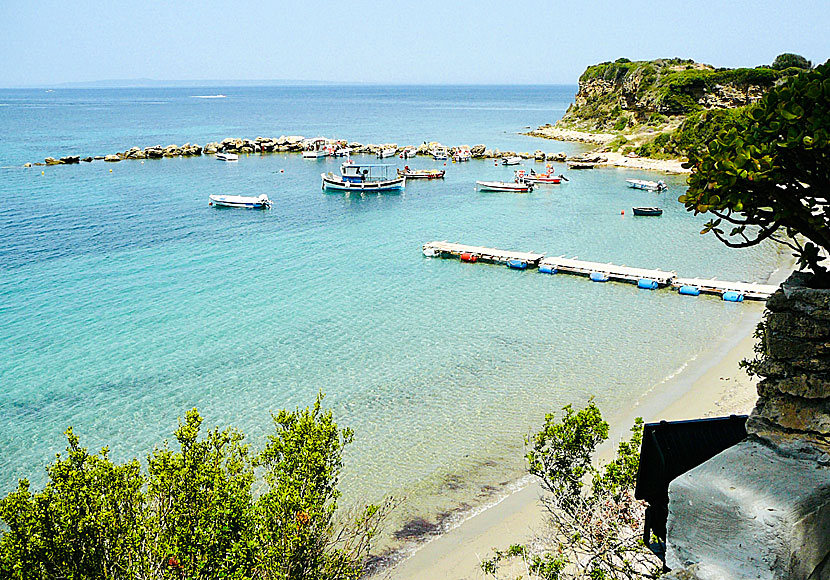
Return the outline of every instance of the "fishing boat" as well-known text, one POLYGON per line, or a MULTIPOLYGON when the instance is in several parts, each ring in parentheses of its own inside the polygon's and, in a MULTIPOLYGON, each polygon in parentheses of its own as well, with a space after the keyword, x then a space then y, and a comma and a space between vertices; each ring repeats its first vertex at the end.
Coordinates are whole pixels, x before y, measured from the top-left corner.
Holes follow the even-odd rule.
POLYGON ((271 207, 271 202, 265 193, 257 197, 251 196, 225 195, 209 195, 209 206, 254 209, 265 209, 271 207))
POLYGON ((400 157, 404 159, 409 159, 414 158, 417 154, 417 149, 412 146, 407 147, 401 152, 400 157))
POLYGON ((216 159, 228 162, 233 162, 238 161, 238 155, 236 154, 223 152, 219 152, 215 154, 216 159))
POLYGON ((445 175, 445 170, 424 169, 418 170, 414 170, 408 167, 410 166, 405 166, 403 170, 397 168, 397 175, 400 177, 405 177, 409 179, 443 179, 445 175))
POLYGON ((352 148, 346 146, 340 145, 335 148, 333 155, 335 157, 348 157, 352 152, 352 148))
POLYGON ((522 157, 518 156, 514 156, 510 157, 507 157, 502 159, 502 165, 508 166, 513 165, 518 165, 523 161, 522 157))
POLYGON ((381 159, 395 156, 397 152, 397 148, 392 147, 380 149, 377 153, 377 158, 381 159))
POLYGON ((633 207, 632 210, 635 216, 658 216, 662 215, 662 209, 655 207, 633 207))
POLYGON ((567 166, 568 164, 569 169, 592 169, 596 166, 596 162, 580 161, 567 161, 567 166))
POLYGON ((391 168, 395 166, 388 164, 358 164, 347 161, 341 165, 339 177, 331 172, 321 174, 323 190, 370 192, 391 191, 399 191, 404 189, 406 177, 390 177, 391 168))
POLYGON ((327 139, 320 137, 304 141, 303 146, 302 158, 307 159, 317 159, 327 157, 334 154, 334 146, 327 139))
POLYGON ((423 249, 423 255, 427 257, 438 257, 440 254, 440 252, 434 248, 427 248, 423 249))
POLYGON ((636 189, 659 192, 668 189, 668 187, 664 181, 652 181, 636 179, 627 179, 626 181, 629 187, 636 189))
POLYGON ((465 162, 471 160, 472 156, 470 149, 466 147, 459 147, 453 155, 453 162, 465 162))
POLYGON ((437 146, 432 149, 431 153, 434 159, 439 160, 446 160, 449 158, 449 154, 447 148, 443 146, 437 146))
POLYGON ((520 183, 513 182, 513 183, 497 181, 475 181, 479 191, 499 191, 504 192, 527 193, 532 191, 534 187, 533 183, 519 182, 520 183))
POLYGON ((515 182, 527 182, 537 184, 560 184, 564 176, 557 176, 549 172, 538 174, 531 169, 530 174, 524 170, 517 170, 515 173, 515 182))

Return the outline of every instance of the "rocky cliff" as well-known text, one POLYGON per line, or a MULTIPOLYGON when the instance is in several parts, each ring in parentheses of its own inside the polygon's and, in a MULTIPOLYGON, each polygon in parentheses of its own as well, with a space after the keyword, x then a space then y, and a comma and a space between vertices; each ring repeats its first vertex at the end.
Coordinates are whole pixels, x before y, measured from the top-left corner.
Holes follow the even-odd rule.
POLYGON ((790 74, 788 70, 781 71, 763 67, 751 69, 719 69, 690 60, 666 59, 633 62, 626 59, 589 66, 579 79, 579 89, 574 102, 557 126, 564 128, 575 128, 592 131, 605 130, 623 131, 639 124, 663 125, 675 117, 681 117, 697 111, 740 107, 757 101, 782 75, 790 74))

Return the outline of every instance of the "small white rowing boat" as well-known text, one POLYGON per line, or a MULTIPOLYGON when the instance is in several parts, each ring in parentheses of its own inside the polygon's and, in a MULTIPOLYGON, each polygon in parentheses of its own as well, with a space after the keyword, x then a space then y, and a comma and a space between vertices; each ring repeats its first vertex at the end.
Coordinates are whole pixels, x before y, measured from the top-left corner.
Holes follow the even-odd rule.
POLYGON ((505 158, 502 160, 502 164, 506 166, 513 165, 518 165, 523 161, 522 157, 518 156, 512 156, 514 157, 509 157, 505 158))
POLYGON ((216 159, 224 161, 231 162, 238 161, 238 155, 231 153, 219 152, 215 154, 216 159))
POLYGON ((659 192, 668 188, 666 184, 662 180, 657 182, 648 180, 628 179, 626 181, 629 187, 636 189, 659 192))
POLYGON ((209 205, 219 207, 227 207, 253 209, 264 209, 270 207, 271 202, 267 195, 263 194, 257 197, 249 196, 227 195, 209 195, 209 205))
POLYGON ((495 191, 508 192, 525 193, 533 191, 533 184, 524 182, 517 183, 513 183, 497 181, 475 181, 479 191, 495 191))

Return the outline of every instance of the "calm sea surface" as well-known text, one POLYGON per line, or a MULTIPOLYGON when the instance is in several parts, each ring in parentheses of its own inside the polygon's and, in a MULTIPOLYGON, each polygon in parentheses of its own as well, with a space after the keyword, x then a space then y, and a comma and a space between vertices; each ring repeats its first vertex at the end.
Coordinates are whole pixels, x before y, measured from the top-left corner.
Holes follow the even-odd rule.
MULTIPOLYGON (((670 191, 659 195, 625 188, 625 178, 655 178, 647 172, 607 169, 567 173, 572 181, 524 195, 475 192, 475 179, 512 179, 512 170, 483 160, 448 166, 445 181, 408 183, 404 194, 353 196, 321 192, 320 172, 337 170, 339 160, 311 161, 292 155, 243 156, 233 165, 207 157, 22 169, 22 163, 71 154, 94 155, 159 144, 217 141, 227 137, 321 135, 365 142, 473 144, 523 151, 581 151, 583 146, 522 137, 517 132, 561 118, 577 87, 324 87, 0 91, 0 493, 8 493, 24 475, 42 485, 44 467, 64 445, 62 433, 70 424, 90 449, 109 445, 116 460, 143 456, 172 432, 187 409, 198 407, 209 425, 236 425, 258 446, 271 427, 270 411, 309 405, 321 388, 340 423, 356 430, 343 481, 347 500, 376 500, 389 492, 410 498, 397 517, 432 520, 460 506, 474 506, 522 472, 522 435, 539 426, 545 413, 595 397, 607 416, 622 415, 642 396, 727 334, 747 306, 566 276, 424 258, 419 247, 427 241, 446 240, 670 270, 682 275, 764 281, 779 261, 772 249, 728 250, 699 232, 703 219, 688 214, 677 201, 684 179, 669 176, 670 191), (206 205, 212 193, 268 194, 275 204, 271 211, 217 210, 206 205), (657 204, 665 209, 661 218, 633 218, 630 207, 657 204)), ((418 168, 444 167, 442 162, 419 158, 407 163, 418 168)))

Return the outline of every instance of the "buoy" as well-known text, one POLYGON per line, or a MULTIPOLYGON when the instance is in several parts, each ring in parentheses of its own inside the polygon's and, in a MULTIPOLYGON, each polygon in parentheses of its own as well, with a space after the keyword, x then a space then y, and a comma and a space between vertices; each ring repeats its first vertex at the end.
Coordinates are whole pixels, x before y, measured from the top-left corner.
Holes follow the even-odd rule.
POLYGON ((141 161, 141 164, 144 164, 144 161, 141 161))
POLYGON ((621 215, 625 215, 625 210, 621 210, 621 215))
POLYGON ((212 206, 213 204, 211 200, 209 203, 209 206, 212 206))
POLYGON ((114 171, 111 169, 108 171, 111 173, 114 171))
POLYGON ((442 165, 446 166, 448 164, 446 162, 442 165))
POLYGON ((281 168, 280 173, 284 173, 285 172, 283 168, 282 170, 281 168))
POLYGON ((45 175, 45 171, 42 170, 41 174, 44 175, 45 175))

